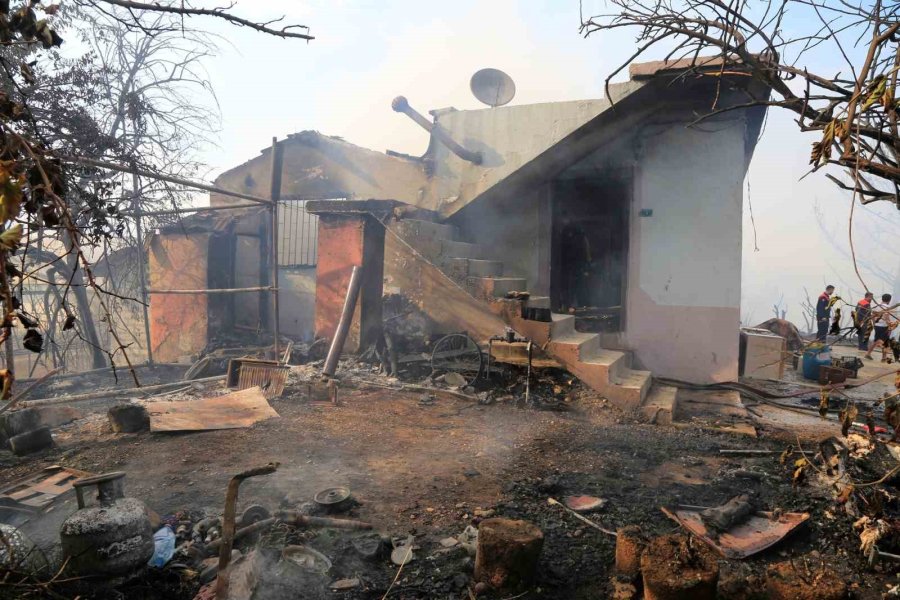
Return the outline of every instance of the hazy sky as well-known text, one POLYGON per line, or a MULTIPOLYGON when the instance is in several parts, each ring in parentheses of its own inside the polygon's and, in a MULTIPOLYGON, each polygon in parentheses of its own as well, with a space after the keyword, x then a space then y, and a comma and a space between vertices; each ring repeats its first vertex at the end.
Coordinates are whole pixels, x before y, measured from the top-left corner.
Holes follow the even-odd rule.
MULTIPOLYGON (((206 63, 222 113, 220 145, 203 153, 213 175, 252 158, 275 137, 312 128, 376 150, 391 149, 418 155, 425 151, 428 135, 405 117, 391 111, 390 100, 401 93, 422 113, 437 107, 481 108, 468 89, 469 76, 481 67, 498 67, 511 75, 517 84, 516 104, 603 97, 603 80, 635 48, 630 35, 580 37, 578 0, 457 0, 453 2, 398 0, 270 0, 264 3, 242 0, 234 10, 242 16, 261 19, 284 15, 286 22, 310 25, 315 41, 283 40, 210 22, 202 24, 226 37, 219 56, 206 63)), ((743 286, 743 318, 761 322, 773 314, 772 305, 782 298, 788 317, 803 327, 800 303, 805 297, 804 286, 814 299, 826 282, 837 284, 839 295, 855 302, 863 289, 848 257, 849 196, 816 173, 799 180, 806 173, 811 137, 801 135, 787 112, 771 111, 745 186, 743 286), (756 244, 747 201, 754 209, 756 244)), ((865 282, 878 294, 900 283, 900 246, 895 239, 900 227, 900 211, 886 205, 855 209, 854 242, 865 282), (890 277, 886 281, 864 266, 873 264, 890 277)), ((585 13, 602 10, 603 0, 584 0, 585 13)))

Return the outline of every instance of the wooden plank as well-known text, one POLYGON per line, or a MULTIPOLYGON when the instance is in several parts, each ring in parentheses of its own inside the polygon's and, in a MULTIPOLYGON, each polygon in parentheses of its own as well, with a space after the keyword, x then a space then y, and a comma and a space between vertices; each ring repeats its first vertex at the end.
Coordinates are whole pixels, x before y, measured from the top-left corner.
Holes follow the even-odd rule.
POLYGON ((171 402, 164 401, 148 403, 146 407, 149 413, 152 432, 178 431, 194 431, 241 428, 248 427, 259 421, 279 416, 268 403, 259 387, 255 387, 221 396, 191 401, 171 402))

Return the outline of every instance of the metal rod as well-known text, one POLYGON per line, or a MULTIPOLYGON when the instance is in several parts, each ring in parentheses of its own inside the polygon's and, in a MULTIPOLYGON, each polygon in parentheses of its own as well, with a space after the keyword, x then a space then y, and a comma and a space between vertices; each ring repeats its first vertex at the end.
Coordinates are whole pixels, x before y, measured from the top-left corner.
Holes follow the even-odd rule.
POLYGON ((239 488, 243 480, 255 476, 270 474, 276 471, 279 463, 269 463, 268 465, 248 470, 238 474, 231 478, 227 488, 223 518, 222 543, 219 554, 218 569, 215 591, 217 600, 227 600, 229 583, 228 570, 235 533, 236 506, 239 488))
POLYGON ((329 377, 333 377, 351 325, 360 290, 362 277, 362 268, 358 266, 353 267, 340 320, 329 350, 323 370, 323 374, 329 377))
MULTIPOLYGON (((154 211, 142 212, 141 214, 146 217, 155 216, 160 216, 175 215, 199 212, 251 208, 258 207, 259 203, 248 203, 246 204, 241 204, 221 206, 191 207, 154 211)), ((136 215, 136 213, 131 213, 125 212, 125 216, 136 215)))
POLYGON ((278 202, 280 197, 282 184, 283 148, 273 136, 270 196, 271 202, 270 208, 271 212, 270 274, 270 284, 273 288, 271 293, 272 309, 272 326, 274 341, 274 356, 277 360, 279 356, 280 331, 278 282, 279 273, 278 232, 278 202))
MULTIPOLYGON (((185 385, 185 381, 180 380, 161 384, 136 388, 119 388, 92 392, 76 395, 67 395, 54 398, 48 398, 22 401, 18 403, 23 407, 47 406, 118 397, 127 397, 144 396, 148 394, 163 391, 185 385)), ((203 384, 221 381, 225 379, 225 374, 206 378, 191 380, 189 384, 203 384)))
POLYGON ((249 200, 256 203, 269 204, 272 200, 227 190, 214 186, 178 177, 153 172, 129 166, 83 157, 59 156, 62 161, 111 170, 124 173, 135 174, 153 179, 177 184, 192 188, 228 196, 249 200))
POLYGON ((235 293, 256 292, 277 290, 277 288, 270 286, 261 286, 257 287, 237 288, 196 289, 149 289, 148 294, 220 294, 235 293))
POLYGON ((448 132, 442 128, 439 124, 431 122, 410 106, 407 99, 403 96, 398 96, 392 102, 393 111, 405 113, 415 122, 427 131, 428 131, 452 152, 462 159, 477 165, 482 164, 483 158, 480 152, 468 150, 452 139, 448 132))
POLYGON ((138 175, 132 172, 133 194, 133 202, 138 252, 139 279, 146 345, 147 359, 149 365, 153 365, 153 356, 151 342, 151 338, 149 316, 149 306, 145 268, 141 204, 139 191, 140 189, 138 175))
POLYGON ((525 400, 526 406, 530 406, 530 381, 531 379, 532 365, 533 345, 530 339, 527 344, 527 355, 528 357, 526 383, 525 400))

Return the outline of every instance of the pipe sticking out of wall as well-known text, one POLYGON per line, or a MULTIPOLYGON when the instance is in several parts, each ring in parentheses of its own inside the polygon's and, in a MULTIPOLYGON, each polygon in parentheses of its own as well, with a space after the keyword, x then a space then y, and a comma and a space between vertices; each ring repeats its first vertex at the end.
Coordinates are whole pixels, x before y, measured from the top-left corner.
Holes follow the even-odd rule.
POLYGON ((407 99, 403 96, 398 96, 392 102, 392 107, 395 112, 401 112, 406 114, 415 122, 424 129, 429 132, 452 152, 462 159, 477 165, 482 164, 483 157, 480 152, 468 150, 453 140, 447 131, 442 128, 439 124, 431 122, 421 114, 410 106, 407 99))

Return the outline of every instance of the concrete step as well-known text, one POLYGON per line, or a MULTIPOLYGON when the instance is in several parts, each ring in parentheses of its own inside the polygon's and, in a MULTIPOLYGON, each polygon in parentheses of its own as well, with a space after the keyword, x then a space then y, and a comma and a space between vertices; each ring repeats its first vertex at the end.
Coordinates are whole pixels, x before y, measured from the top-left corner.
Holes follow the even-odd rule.
POLYGON ((412 241, 419 239, 425 241, 448 240, 454 240, 458 235, 457 228, 453 225, 437 223, 415 219, 403 219, 394 223, 394 230, 402 237, 411 243, 415 248, 416 244, 412 241))
POLYGON ((467 277, 467 283, 470 293, 477 298, 488 299, 505 297, 507 293, 514 291, 524 291, 527 287, 527 283, 524 278, 510 277, 467 277))
POLYGON ((604 366, 607 370, 609 381, 615 381, 618 376, 622 373, 626 373, 629 369, 630 357, 630 353, 598 348, 590 354, 582 358, 582 362, 591 365, 604 366))
POLYGON ((449 258, 464 258, 477 259, 484 258, 485 254, 484 248, 479 244, 474 244, 466 242, 455 241, 448 239, 441 240, 442 250, 442 256, 449 258))
POLYGON ((550 348, 552 353, 557 356, 567 364, 578 362, 583 362, 584 359, 594 354, 600 347, 600 336, 593 333, 585 333, 579 332, 573 331, 558 337, 551 337, 550 348))
POLYGON ((677 406, 678 389, 674 387, 658 384, 654 384, 650 390, 640 410, 649 423, 664 425, 672 425, 677 406))
POLYGON ((635 410, 642 406, 652 384, 652 373, 648 371, 634 370, 628 369, 614 378, 602 393, 615 405, 622 410, 635 410))
POLYGON ((527 306, 535 308, 550 308, 550 298, 545 296, 530 296, 527 302, 527 306))
POLYGON ((575 333, 575 317, 570 315, 566 315, 555 313, 551 314, 552 323, 550 329, 550 333, 551 339, 562 338, 570 334, 575 333))
POLYGON ((475 259, 463 258, 451 258, 445 262, 449 270, 463 278, 468 277, 502 277, 504 264, 499 261, 475 259))

